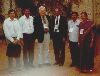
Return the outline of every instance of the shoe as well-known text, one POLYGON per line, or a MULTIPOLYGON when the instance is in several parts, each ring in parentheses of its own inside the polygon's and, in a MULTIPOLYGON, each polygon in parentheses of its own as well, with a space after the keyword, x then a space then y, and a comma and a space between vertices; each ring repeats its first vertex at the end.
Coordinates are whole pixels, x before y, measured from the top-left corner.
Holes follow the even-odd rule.
POLYGON ((14 71, 11 71, 8 73, 13 74, 14 74, 14 71))
POLYGON ((92 69, 88 69, 88 72, 91 73, 95 70, 92 69))
POLYGON ((74 64, 70 64, 70 67, 74 67, 75 65, 74 64))
POLYGON ((9 72, 10 74, 14 74, 14 70, 10 69, 9 72))
POLYGON ((89 72, 93 72, 92 68, 91 70, 90 68, 89 72))
POLYGON ((16 68, 16 71, 22 71, 22 68, 16 68))
POLYGON ((34 68, 34 65, 32 64, 29 65, 30 68, 34 68))
POLYGON ((62 62, 61 64, 60 62, 59 66, 63 66, 62 62))
POLYGON ((75 65, 76 68, 80 68, 80 65, 75 65))
POLYGON ((88 73, 88 70, 87 69, 83 69, 82 68, 81 73, 88 73))
POLYGON ((38 66, 40 69, 43 65, 44 64, 38 64, 38 66))
POLYGON ((56 62, 55 64, 54 62, 54 65, 58 65, 60 64, 56 62))
POLYGON ((48 63, 43 64, 49 66, 52 64, 48 63))

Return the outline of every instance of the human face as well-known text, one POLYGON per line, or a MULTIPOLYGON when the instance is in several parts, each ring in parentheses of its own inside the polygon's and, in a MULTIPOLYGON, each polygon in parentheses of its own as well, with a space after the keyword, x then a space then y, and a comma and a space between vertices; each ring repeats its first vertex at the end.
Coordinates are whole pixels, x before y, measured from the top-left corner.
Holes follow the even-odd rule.
POLYGON ((40 16, 45 16, 46 14, 46 10, 45 9, 41 9, 39 10, 40 16))
POLYGON ((88 17, 88 16, 83 13, 81 14, 81 18, 83 21, 87 21, 88 17))
POLYGON ((15 12, 13 11, 9 13, 9 17, 12 19, 16 18, 15 17, 15 12))
POLYGON ((30 15, 30 10, 29 9, 25 9, 24 11, 24 15, 27 17, 31 16, 30 15))
POLYGON ((79 17, 75 14, 72 14, 71 18, 73 21, 77 21, 75 20, 79 17))
POLYGON ((55 9, 54 12, 56 16, 59 16, 61 13, 62 12, 58 9, 55 9))

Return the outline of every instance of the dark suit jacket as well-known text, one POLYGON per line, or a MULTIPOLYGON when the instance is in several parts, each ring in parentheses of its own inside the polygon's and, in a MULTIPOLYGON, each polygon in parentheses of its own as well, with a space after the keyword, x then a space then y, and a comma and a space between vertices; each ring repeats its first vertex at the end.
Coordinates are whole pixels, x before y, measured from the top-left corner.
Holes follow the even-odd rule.
MULTIPOLYGON (((37 15, 39 16, 37 16, 34 18, 34 22, 33 25, 34 23, 35 35, 38 40, 38 42, 41 42, 39 43, 43 42, 44 38, 44 29, 42 21, 41 16, 37 15)), ((47 16, 46 17, 48 21, 48 23, 49 25, 50 18, 51 17, 47 16)), ((50 25, 47 26, 51 27, 50 26, 50 25)), ((50 29, 51 28, 49 28, 49 29, 50 29)))
MULTIPOLYGON (((59 32, 62 38, 66 38, 67 34, 68 25, 67 20, 67 18, 63 16, 60 16, 59 25, 58 30, 59 28, 59 32)), ((51 24, 51 36, 53 39, 54 35, 54 31, 55 23, 55 18, 57 18, 53 16, 51 19, 50 26, 51 24)))

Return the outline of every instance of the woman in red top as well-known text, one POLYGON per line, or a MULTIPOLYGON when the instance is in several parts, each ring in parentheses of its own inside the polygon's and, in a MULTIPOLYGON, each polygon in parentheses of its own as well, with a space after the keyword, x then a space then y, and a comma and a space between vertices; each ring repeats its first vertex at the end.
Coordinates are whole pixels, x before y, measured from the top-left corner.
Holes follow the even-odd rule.
POLYGON ((92 72, 93 71, 94 63, 94 38, 93 25, 94 25, 93 21, 89 20, 88 17, 87 13, 86 12, 82 12, 81 15, 82 22, 80 23, 79 30, 79 42, 80 56, 80 68, 81 72, 92 72))

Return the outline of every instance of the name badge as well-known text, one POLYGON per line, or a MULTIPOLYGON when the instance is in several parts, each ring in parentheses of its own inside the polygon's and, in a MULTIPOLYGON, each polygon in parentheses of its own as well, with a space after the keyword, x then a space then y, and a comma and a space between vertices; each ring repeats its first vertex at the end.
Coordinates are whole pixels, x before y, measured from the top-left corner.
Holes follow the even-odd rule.
POLYGON ((58 32, 59 32, 59 30, 55 31, 58 32))
POLYGON ((44 24, 44 28, 48 28, 47 24, 44 24))
POLYGON ((28 29, 31 29, 33 27, 29 25, 28 29))
POLYGON ((80 29, 80 34, 83 34, 84 30, 85 29, 80 29))
POLYGON ((54 28, 54 32, 59 32, 59 29, 54 28))
POLYGON ((73 28, 71 28, 70 27, 69 32, 73 32, 73 28))

